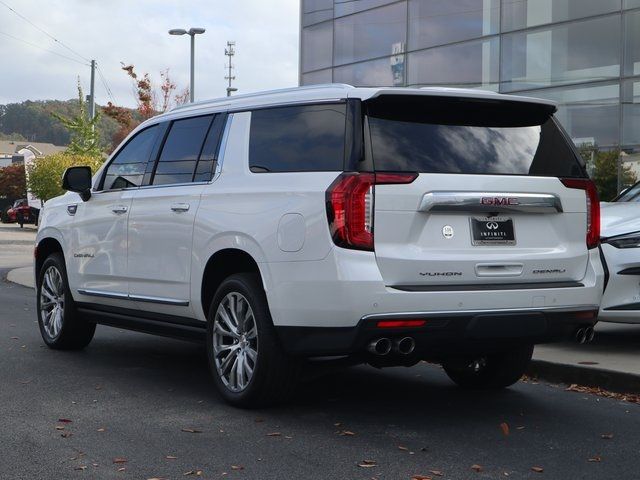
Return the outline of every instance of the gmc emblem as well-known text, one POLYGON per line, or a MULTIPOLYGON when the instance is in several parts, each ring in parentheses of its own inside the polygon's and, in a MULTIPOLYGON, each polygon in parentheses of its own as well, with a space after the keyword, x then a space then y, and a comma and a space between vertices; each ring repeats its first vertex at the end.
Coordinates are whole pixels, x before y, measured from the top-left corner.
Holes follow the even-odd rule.
POLYGON ((505 206, 506 205, 518 205, 519 203, 518 198, 514 197, 481 197, 481 204, 484 205, 505 206))

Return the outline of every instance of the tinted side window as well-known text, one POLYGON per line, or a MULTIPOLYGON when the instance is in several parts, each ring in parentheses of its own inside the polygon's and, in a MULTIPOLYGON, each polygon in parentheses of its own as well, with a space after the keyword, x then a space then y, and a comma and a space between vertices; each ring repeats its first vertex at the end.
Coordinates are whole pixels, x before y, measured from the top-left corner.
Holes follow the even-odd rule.
POLYGON ((197 162, 208 130, 213 116, 204 116, 174 121, 171 126, 158 161, 152 183, 154 185, 160 185, 180 183, 187 183, 192 181, 197 162))
POLYGON ((249 151, 250 170, 256 173, 265 172, 318 171, 341 171, 343 167, 345 142, 346 105, 342 103, 278 108, 257 110, 252 112, 249 151))
POLYGON ((225 123, 226 115, 222 114, 218 114, 211 125, 200 156, 198 161, 194 178, 194 182, 209 181, 211 180, 216 160, 217 161, 219 145, 225 123))
POLYGON ((147 163, 156 140, 158 130, 158 126, 155 125, 140 132, 130 140, 116 156, 107 168, 103 183, 103 190, 137 187, 141 185, 147 163))

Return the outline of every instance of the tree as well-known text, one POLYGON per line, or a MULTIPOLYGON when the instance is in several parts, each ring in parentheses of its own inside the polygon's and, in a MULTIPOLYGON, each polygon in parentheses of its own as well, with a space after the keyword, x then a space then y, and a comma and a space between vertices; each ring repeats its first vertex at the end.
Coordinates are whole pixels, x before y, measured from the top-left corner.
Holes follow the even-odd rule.
POLYGON ((93 174, 99 169, 103 162, 102 157, 98 156, 83 155, 71 154, 67 152, 58 153, 45 157, 37 159, 28 166, 28 186, 30 191, 44 202, 63 193, 62 184, 62 177, 66 169, 72 166, 90 166, 93 174))
POLYGON ((20 199, 26 197, 26 187, 25 168, 23 164, 13 164, 0 169, 0 197, 10 200, 20 199))
POLYGON ((97 126, 99 118, 99 113, 92 119, 88 119, 85 103, 83 91, 78 79, 78 98, 77 107, 75 113, 72 117, 68 117, 52 112, 51 115, 56 119, 60 121, 65 128, 69 131, 71 139, 67 150, 70 154, 82 156, 100 157, 102 153, 99 143, 99 136, 97 126))
MULTIPOLYGON (((587 164, 588 170, 592 172, 591 177, 597 187, 601 201, 608 201, 614 198, 618 193, 618 164, 620 156, 620 149, 606 150, 601 150, 596 146, 582 145, 579 150, 581 155, 587 164)), ((627 186, 634 184, 637 180, 636 174, 627 166, 623 164, 621 170, 622 180, 620 185, 627 186)))

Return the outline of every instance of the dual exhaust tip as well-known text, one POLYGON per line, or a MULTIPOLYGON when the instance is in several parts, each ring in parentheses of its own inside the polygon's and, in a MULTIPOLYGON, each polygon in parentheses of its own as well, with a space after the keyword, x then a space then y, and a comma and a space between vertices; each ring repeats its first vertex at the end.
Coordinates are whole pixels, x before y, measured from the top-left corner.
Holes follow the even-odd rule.
POLYGON ((594 338, 595 332, 593 327, 587 327, 585 328, 581 328, 577 329, 575 335, 575 339, 579 344, 583 344, 590 343, 594 338))
POLYGON ((415 349, 415 340, 411 337, 404 337, 393 340, 389 338, 383 337, 374 340, 368 345, 367 350, 371 353, 378 356, 384 356, 390 354, 392 351, 397 354, 404 355, 410 355, 415 349))

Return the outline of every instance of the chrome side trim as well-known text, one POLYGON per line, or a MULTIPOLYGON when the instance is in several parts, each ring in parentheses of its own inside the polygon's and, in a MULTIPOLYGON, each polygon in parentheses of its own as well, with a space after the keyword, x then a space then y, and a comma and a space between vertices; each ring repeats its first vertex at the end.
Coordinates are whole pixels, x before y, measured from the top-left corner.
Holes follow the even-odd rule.
POLYGON ((178 306, 189 306, 189 301, 168 298, 139 295, 132 295, 125 293, 111 292, 107 292, 99 290, 87 289, 77 289, 78 293, 83 295, 124 300, 128 300, 178 306))
POLYGON ((128 299, 129 297, 127 293, 107 292, 98 290, 86 289, 77 289, 78 293, 89 296, 94 296, 103 298, 124 299, 128 299))
POLYGON ((584 305, 573 307, 537 307, 529 308, 507 309, 473 310, 437 311, 408 312, 396 313, 383 313, 369 314, 362 317, 361 320, 380 319, 399 319, 429 317, 433 317, 455 315, 470 315, 492 313, 501 314, 535 312, 575 312, 600 310, 598 305, 584 305))
POLYGON ((534 213, 553 213, 564 212, 560 198, 554 194, 532 193, 497 192, 473 192, 451 191, 436 191, 426 193, 423 197, 417 211, 426 212, 449 212, 453 211, 474 212, 511 212, 534 213))

